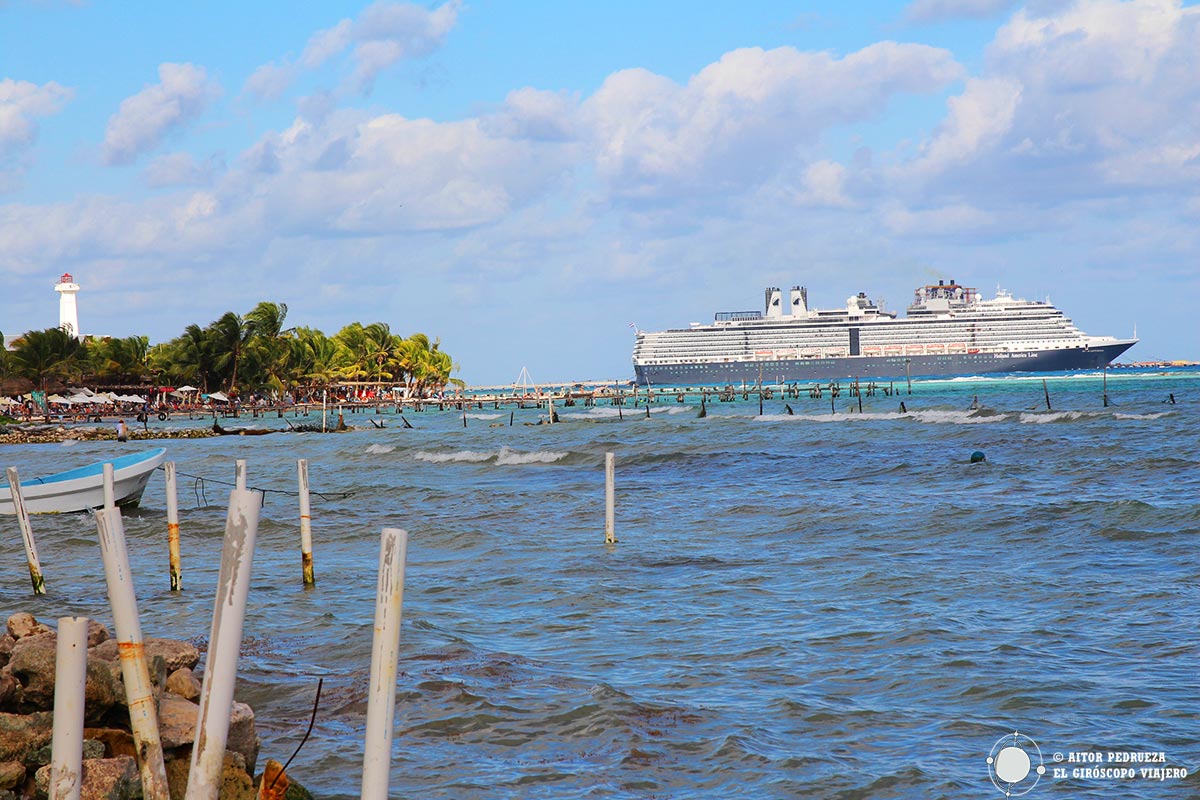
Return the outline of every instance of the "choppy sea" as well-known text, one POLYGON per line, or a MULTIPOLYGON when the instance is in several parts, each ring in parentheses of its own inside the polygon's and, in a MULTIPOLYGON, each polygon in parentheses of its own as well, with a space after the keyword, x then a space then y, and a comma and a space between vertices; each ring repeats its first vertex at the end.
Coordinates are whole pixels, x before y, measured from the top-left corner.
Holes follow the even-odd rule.
MULTIPOLYGON (((1105 409, 1099 375, 1049 375, 1047 411, 1041 376, 914 381, 912 394, 837 400, 758 398, 699 406, 664 397, 651 408, 558 407, 561 425, 536 425, 545 410, 474 409, 404 415, 346 414, 351 432, 165 441, 180 474, 183 592, 169 592, 164 483, 160 472, 125 522, 144 634, 204 642, 209 633, 225 513, 236 458, 248 459, 251 486, 265 490, 236 696, 255 708, 264 758, 287 759, 305 734, 319 677, 325 682, 313 732, 289 770, 319 798, 355 798, 359 791, 380 529, 399 526, 410 531, 391 781, 392 795, 431 798, 992 798, 1004 796, 1161 798, 1200 797, 1200 371, 1110 372, 1105 409), (315 589, 302 587, 295 459, 308 458, 313 495, 315 589), (616 453, 616 546, 604 546, 604 455, 616 453), (998 753, 1014 744, 1031 759, 1020 782, 997 782, 998 753), (1141 767, 1185 768, 1188 777, 1157 780, 1141 767), (1128 763, 1126 753, 1162 753, 1166 763, 1128 763)), ((0 609, 32 611, 43 622, 81 613, 111 624, 93 517, 64 514, 33 518, 48 595, 32 596, 15 518, 2 517, 0 609)), ((29 477, 83 465, 115 453, 113 441, 3 447, 3 462, 29 477)), ((275 417, 222 421, 226 427, 286 427, 275 417)))

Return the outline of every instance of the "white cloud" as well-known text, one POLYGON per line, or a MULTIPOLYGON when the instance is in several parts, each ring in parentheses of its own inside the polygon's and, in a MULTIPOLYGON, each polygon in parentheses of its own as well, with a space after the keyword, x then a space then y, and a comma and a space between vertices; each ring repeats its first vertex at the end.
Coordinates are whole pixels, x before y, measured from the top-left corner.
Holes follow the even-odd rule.
POLYGON ((826 160, 822 160, 809 165, 805 171, 802 183, 802 191, 798 193, 795 199, 801 205, 849 208, 852 204, 846 193, 846 183, 847 171, 843 165, 826 160))
POLYGON ((219 166, 213 159, 201 164, 189 153, 172 153, 155 158, 144 170, 143 176, 148 186, 159 188, 165 187, 202 185, 211 182, 219 166))
POLYGON ((5 79, 0 81, 0 192, 9 178, 16 175, 21 165, 22 156, 35 144, 38 133, 38 119, 57 114, 73 96, 73 90, 52 82, 39 85, 30 82, 5 79))
POLYGON ((799 148, 812 146, 828 128, 881 115, 895 94, 936 91, 961 76, 962 70, 948 51, 925 46, 880 42, 839 59, 827 53, 802 52, 789 47, 766 51, 754 47, 732 51, 697 74, 684 86, 644 70, 624 70, 609 77, 595 94, 583 103, 584 126, 593 132, 597 149, 597 170, 617 195, 640 196, 677 193, 681 186, 704 184, 714 186, 750 184, 789 162, 799 148))
POLYGON ((108 123, 103 148, 104 161, 109 164, 124 164, 133 162, 142 154, 157 147, 165 136, 200 116, 217 90, 216 84, 209 80, 203 68, 188 64, 163 63, 158 69, 160 82, 122 101, 118 112, 111 117, 108 123))
POLYGON ((963 93, 948 100, 948 114, 931 139, 923 146, 921 156, 909 165, 904 174, 938 172, 970 161, 982 153, 989 151, 1010 131, 1021 94, 1021 86, 1010 78, 968 79, 963 93))
POLYGON ((461 4, 458 0, 452 0, 432 10, 412 3, 378 2, 366 8, 356 20, 344 19, 332 27, 318 32, 311 37, 299 61, 307 69, 314 69, 350 50, 353 67, 352 86, 359 91, 369 91, 379 74, 401 60, 424 57, 442 46, 446 37, 456 24, 461 4))
POLYGON ((295 77, 296 69, 294 65, 271 62, 256 69, 246 81, 243 87, 243 93, 251 95, 260 100, 273 100, 279 98, 290 86, 295 77))

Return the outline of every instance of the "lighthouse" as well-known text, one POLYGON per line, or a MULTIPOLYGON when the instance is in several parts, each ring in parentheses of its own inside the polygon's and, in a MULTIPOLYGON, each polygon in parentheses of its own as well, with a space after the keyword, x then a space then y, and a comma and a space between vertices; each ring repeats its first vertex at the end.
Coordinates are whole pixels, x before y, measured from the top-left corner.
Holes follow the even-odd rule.
POLYGON ((54 288, 60 295, 60 318, 59 327, 66 331, 69 336, 82 339, 79 327, 76 299, 75 295, 80 291, 80 286, 74 282, 72 275, 68 273, 64 273, 54 288))

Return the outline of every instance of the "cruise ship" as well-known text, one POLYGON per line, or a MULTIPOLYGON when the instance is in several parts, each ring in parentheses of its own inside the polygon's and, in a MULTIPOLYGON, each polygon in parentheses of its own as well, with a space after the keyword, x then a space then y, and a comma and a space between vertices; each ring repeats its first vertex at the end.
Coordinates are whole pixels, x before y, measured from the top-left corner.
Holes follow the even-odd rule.
POLYGON ((849 298, 844 307, 830 310, 809 309, 806 287, 794 286, 789 293, 790 308, 786 314, 780 288, 767 288, 765 311, 718 312, 712 324, 692 323, 690 327, 656 332, 637 331, 633 357, 637 384, 646 386, 751 383, 777 383, 802 380, 850 379, 871 380, 917 377, 1103 368, 1136 343, 1137 339, 1091 336, 1082 332, 1052 303, 1018 299, 1000 289, 993 299, 982 299, 976 291, 950 280, 917 288, 905 317, 884 310, 863 293, 849 298))

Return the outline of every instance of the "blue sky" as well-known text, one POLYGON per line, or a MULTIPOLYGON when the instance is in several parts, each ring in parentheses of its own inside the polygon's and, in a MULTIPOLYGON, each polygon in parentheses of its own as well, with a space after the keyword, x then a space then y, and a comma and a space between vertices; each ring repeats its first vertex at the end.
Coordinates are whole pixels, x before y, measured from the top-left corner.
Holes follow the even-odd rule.
POLYGON ((758 308, 766 285, 806 284, 812 305, 833 308, 859 290, 902 310, 915 287, 937 277, 1054 301, 1089 334, 1141 337, 1128 359, 1200 357, 1200 329, 1192 311, 1200 290, 1200 10, 1173 0, 1075 2, 982 0, 840 3, 551 2, 107 4, 0 0, 0 326, 7 335, 57 324, 56 277, 70 271, 78 282, 83 332, 167 339, 265 299, 288 304, 288 322, 334 332, 351 321, 383 321, 404 336, 418 330, 440 339, 470 384, 511 382, 525 365, 538 380, 630 377, 631 321, 646 330, 710 320, 713 311, 758 308))

